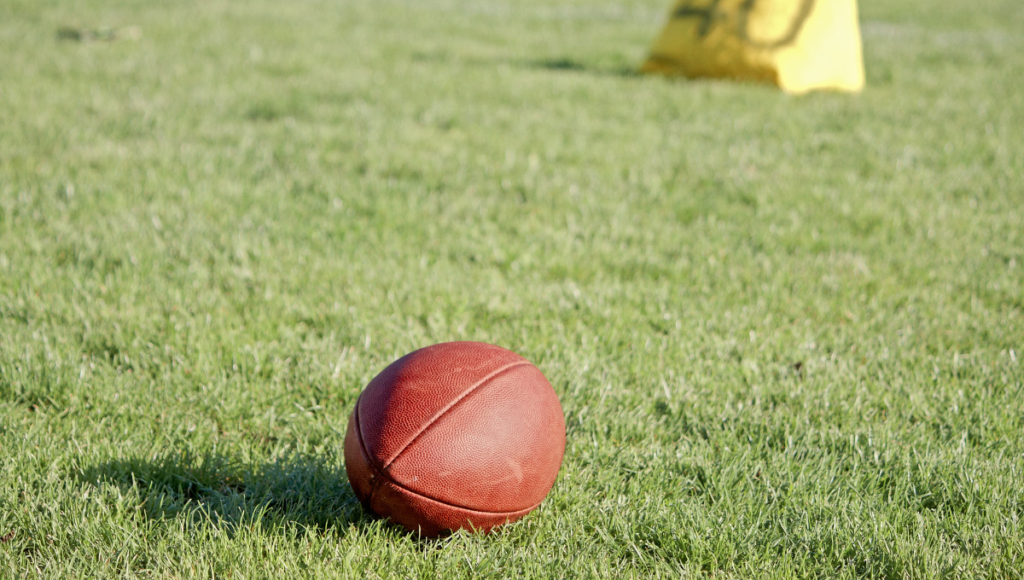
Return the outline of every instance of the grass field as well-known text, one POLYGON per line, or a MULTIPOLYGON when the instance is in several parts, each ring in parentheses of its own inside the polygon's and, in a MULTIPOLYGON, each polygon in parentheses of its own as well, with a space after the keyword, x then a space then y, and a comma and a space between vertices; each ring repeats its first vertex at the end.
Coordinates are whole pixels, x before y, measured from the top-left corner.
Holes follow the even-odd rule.
POLYGON ((668 0, 331 0, 279 1, 5 0, 0 3, 0 577, 538 577, 1021 578, 1024 565, 1024 7, 1020 0, 862 0, 861 13, 869 89, 859 96, 820 93, 794 99, 764 85, 671 81, 632 74, 664 21, 668 0), (361 511, 345 477, 341 446, 349 411, 365 383, 397 356, 427 344, 462 339, 494 342, 534 360, 554 385, 567 415, 568 447, 560 479, 541 509, 495 534, 422 542, 361 511), (100 31, 98 41, 75 37, 65 29, 100 31))

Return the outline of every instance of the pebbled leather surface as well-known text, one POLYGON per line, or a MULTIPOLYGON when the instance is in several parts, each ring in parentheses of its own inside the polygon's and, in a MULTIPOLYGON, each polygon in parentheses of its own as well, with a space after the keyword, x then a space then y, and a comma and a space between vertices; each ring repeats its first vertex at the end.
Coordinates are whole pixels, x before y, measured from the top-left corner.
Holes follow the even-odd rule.
POLYGON ((346 469, 357 498, 373 511, 428 536, 450 529, 469 528, 485 529, 518 518, 535 508, 543 500, 557 477, 565 449, 565 420, 555 392, 540 371, 517 354, 493 345, 471 342, 437 344, 411 353, 388 366, 363 391, 350 418, 345 444, 346 469))

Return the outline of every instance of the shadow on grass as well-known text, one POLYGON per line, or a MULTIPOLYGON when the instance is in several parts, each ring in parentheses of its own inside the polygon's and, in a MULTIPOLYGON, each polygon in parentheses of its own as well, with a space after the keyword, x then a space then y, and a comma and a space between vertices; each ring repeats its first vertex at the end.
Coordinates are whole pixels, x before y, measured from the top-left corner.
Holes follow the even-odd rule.
POLYGON ((256 522, 271 526, 293 524, 322 531, 343 529, 352 524, 363 527, 376 518, 362 509, 350 486, 343 466, 331 464, 323 459, 296 455, 260 465, 246 465, 215 453, 201 455, 182 453, 148 459, 138 458, 116 459, 80 470, 78 477, 82 482, 98 486, 114 485, 125 494, 137 493, 148 517, 201 519, 230 530, 243 523, 250 525, 256 522))
POLYGON ((643 76, 639 70, 639 63, 624 62, 622 59, 606 60, 602 63, 586 62, 567 57, 555 57, 539 59, 521 59, 506 57, 489 57, 456 55, 442 51, 434 52, 417 52, 412 54, 410 59, 415 62, 446 66, 456 65, 493 68, 497 66, 507 66, 560 73, 575 73, 609 77, 638 78, 643 76))
POLYGON ((626 78, 638 77, 642 76, 637 68, 633 66, 601 66, 584 63, 570 58, 552 58, 517 62, 521 67, 560 72, 572 72, 602 76, 614 76, 626 78))

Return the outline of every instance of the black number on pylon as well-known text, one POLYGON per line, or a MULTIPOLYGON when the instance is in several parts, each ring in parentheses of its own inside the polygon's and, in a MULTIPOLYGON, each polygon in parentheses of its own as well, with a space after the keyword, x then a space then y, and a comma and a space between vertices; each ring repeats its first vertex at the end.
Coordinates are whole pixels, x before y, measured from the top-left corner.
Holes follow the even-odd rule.
POLYGON ((802 0, 798 11, 792 20, 785 34, 775 39, 768 41, 758 41, 750 38, 748 27, 748 18, 759 0, 745 0, 738 13, 737 32, 739 38, 753 47, 763 49, 777 49, 793 43, 796 39, 814 8, 815 0, 802 0))
POLYGON ((721 20, 725 20, 726 14, 718 9, 721 0, 711 0, 709 5, 701 7, 695 5, 694 0, 689 0, 678 8, 672 15, 673 18, 697 18, 702 19, 697 31, 698 37, 702 39, 708 35, 713 27, 721 20))
MULTIPOLYGON (((766 41, 753 39, 749 34, 749 16, 756 6, 759 0, 744 0, 738 10, 736 26, 736 35, 744 42, 756 48, 763 49, 777 49, 790 44, 795 41, 815 6, 815 0, 801 0, 800 6, 785 34, 775 39, 766 41)), ((702 39, 708 36, 713 28, 721 22, 727 20, 727 13, 719 8, 721 0, 711 0, 708 4, 701 6, 697 5, 695 0, 688 0, 673 11, 672 18, 697 18, 701 20, 697 30, 697 37, 702 39)))

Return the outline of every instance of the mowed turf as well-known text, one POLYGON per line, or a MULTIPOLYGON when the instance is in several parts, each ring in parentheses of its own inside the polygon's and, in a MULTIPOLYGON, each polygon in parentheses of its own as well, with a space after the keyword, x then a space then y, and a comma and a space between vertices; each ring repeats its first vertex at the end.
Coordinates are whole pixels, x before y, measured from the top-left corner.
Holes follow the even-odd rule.
POLYGON ((1024 553, 1024 6, 1018 0, 863 0, 861 6, 868 88, 862 95, 816 94, 794 99, 764 85, 645 78, 633 73, 665 19, 669 0, 178 1, 6 0, 0 4, 0 576, 285 578, 300 575, 363 577, 1021 577, 1024 553), (362 387, 389 362, 414 348, 449 340, 485 340, 518 351, 545 371, 566 410, 568 446, 560 479, 538 511, 496 533, 422 542, 361 510, 347 482, 341 449, 348 415, 362 387))

